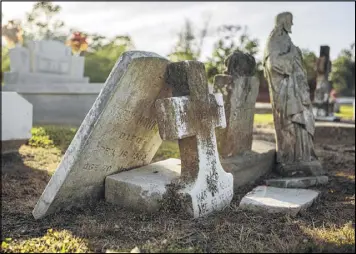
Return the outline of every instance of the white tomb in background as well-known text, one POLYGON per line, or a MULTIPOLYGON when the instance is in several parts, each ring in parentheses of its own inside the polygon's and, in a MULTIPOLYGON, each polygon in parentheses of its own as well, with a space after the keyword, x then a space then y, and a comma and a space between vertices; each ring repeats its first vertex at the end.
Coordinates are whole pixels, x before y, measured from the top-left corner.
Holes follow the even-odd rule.
POLYGON ((10 64, 10 72, 4 72, 4 84, 3 91, 11 91, 16 92, 22 96, 33 105, 33 124, 38 125, 46 124, 55 125, 60 125, 79 126, 85 117, 95 100, 104 84, 95 84, 89 83, 89 78, 84 76, 84 57, 80 56, 72 56, 71 48, 59 41, 47 40, 41 41, 30 41, 26 48, 19 45, 9 50, 10 64))
POLYGON ((1 104, 1 128, 2 154, 12 152, 16 152, 21 145, 26 143, 31 137, 32 119, 32 104, 30 103, 16 92, 1 92, 2 99, 1 104))
POLYGON ((58 41, 48 40, 44 40, 42 41, 30 41, 27 47, 17 46, 9 50, 10 64, 10 72, 4 73, 4 80, 5 84, 32 84, 69 83, 88 83, 89 79, 83 76, 84 74, 84 57, 80 56, 72 56, 71 52, 71 48, 58 41))

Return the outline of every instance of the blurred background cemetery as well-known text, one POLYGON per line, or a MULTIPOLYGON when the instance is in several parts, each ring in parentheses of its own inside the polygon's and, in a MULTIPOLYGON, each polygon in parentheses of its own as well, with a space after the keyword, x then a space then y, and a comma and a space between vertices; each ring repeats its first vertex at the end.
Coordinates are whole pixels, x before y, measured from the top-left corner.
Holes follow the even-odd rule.
MULTIPOLYGON (((8 251, 39 251, 33 246, 42 245, 44 251, 56 251, 55 243, 59 239, 67 239, 70 243, 62 248, 66 251, 102 251, 107 240, 95 233, 96 216, 88 215, 63 227, 63 222, 60 218, 51 225, 60 229, 53 231, 32 222, 28 214, 66 151, 78 128, 100 92, 108 76, 121 54, 130 50, 142 50, 156 52, 172 61, 197 60, 204 62, 209 83, 212 88, 215 75, 225 73, 224 61, 228 55, 238 49, 256 57, 257 69, 254 75, 260 80, 254 120, 254 136, 273 142, 273 121, 269 97, 268 85, 263 73, 262 60, 264 44, 273 25, 273 17, 280 11, 291 11, 295 16, 292 38, 301 47, 311 93, 313 101, 317 77, 316 67, 319 56, 319 46, 329 45, 332 67, 329 76, 331 87, 328 100, 332 103, 332 112, 344 122, 351 123, 353 129, 345 128, 319 135, 319 149, 334 151, 332 155, 325 155, 325 159, 329 164, 328 168, 345 181, 344 188, 330 190, 330 194, 336 192, 346 194, 349 202, 338 208, 336 203, 330 208, 335 214, 318 211, 320 217, 319 226, 307 228, 296 241, 289 239, 288 245, 283 243, 284 235, 288 237, 296 223, 288 219, 272 218, 271 222, 284 224, 284 229, 271 226, 278 238, 261 240, 261 235, 254 235, 251 246, 247 236, 254 230, 265 230, 259 226, 262 217, 250 217, 252 224, 247 226, 248 233, 238 234, 247 241, 236 248, 242 251, 267 251, 288 252, 301 249, 300 244, 310 251, 354 251, 354 212, 354 161, 354 109, 355 87, 355 41, 354 37, 355 19, 354 3, 344 3, 340 7, 333 3, 323 3, 302 7, 308 3, 282 3, 272 11, 265 11, 270 26, 259 38, 248 21, 244 22, 242 12, 235 14, 231 11, 223 15, 241 15, 240 22, 213 22, 219 14, 219 3, 198 2, 194 3, 147 3, 140 7, 140 3, 58 2, 22 2, 29 8, 23 16, 14 18, 7 11, 14 7, 3 5, 1 16, 2 50, 1 79, 3 91, 16 91, 33 105, 33 114, 30 137, 19 149, 19 153, 2 163, 2 167, 8 170, 20 170, 20 174, 15 176, 3 175, 3 192, 8 219, 4 222, 7 236, 22 238, 22 231, 35 226, 34 233, 26 235, 34 241, 14 242, 3 237, 3 248, 8 251), (125 15, 125 9, 130 5, 133 12, 137 11, 141 15, 135 15, 128 27, 117 27, 120 23, 111 24, 106 14, 112 18, 116 11, 129 19, 130 12, 125 15), (36 61, 42 56, 50 55, 54 47, 56 52, 53 62, 60 64, 54 67, 37 65, 36 61), (81 238, 75 238, 67 230, 80 234, 70 224, 81 226, 93 243, 90 248, 81 238), (77 27, 61 17, 65 10, 70 10, 79 21, 84 16, 87 23, 76 22, 77 27), (349 27, 334 26, 332 10, 345 15, 335 18, 344 18, 349 27), (169 30, 164 22, 165 17, 169 20, 170 12, 176 20, 169 30), (338 40, 328 39, 346 32, 348 36, 341 45, 338 40), (321 22, 323 31, 315 31, 312 23, 309 27, 307 22, 321 22), (160 4, 166 13, 157 16, 156 21, 152 17, 160 4), (324 18, 318 19, 318 13, 329 11, 330 23, 324 18), (303 10, 316 16, 303 22, 303 10), (322 229, 323 219, 330 219, 332 226, 322 229), (164 41, 160 32, 160 26, 169 32, 164 41), (10 63, 10 51, 17 48, 12 58, 19 62, 10 63), (34 46, 33 41, 45 41, 41 47, 34 46), (89 227, 79 223, 86 219, 90 217, 89 227), (106 29, 97 29, 96 20, 105 20, 99 23, 106 29), (342 209, 346 212, 338 218, 337 209, 342 209), (21 221, 21 211, 30 222, 21 221), (12 207, 21 207, 19 211, 9 212, 12 207), (322 145, 335 143, 335 147, 321 147, 322 145), (18 71, 18 76, 4 74, 18 71), (33 169, 24 174, 21 168, 33 169), (131 36, 131 29, 136 31, 135 36, 131 36), (13 231, 12 224, 20 225, 13 231), (304 41, 297 37, 305 34, 304 41), (104 5, 95 12, 100 3, 104 5), (211 7, 198 9, 201 5, 211 7), (189 11, 179 14, 185 8, 189 11), (40 233, 46 236, 36 238, 40 233), (30 172, 32 176, 26 177, 30 172)), ((165 141, 155 155, 153 162, 168 158, 179 158, 179 149, 175 142, 165 141)), ((255 13, 248 14, 254 17, 253 28, 266 21, 255 13)), ((268 3, 256 3, 245 9, 266 8, 268 3)), ((123 237, 116 240, 128 250, 130 246, 123 237)), ((310 218, 300 218, 297 222, 308 225, 310 218)), ((193 226, 186 224, 187 228, 177 233, 186 234, 193 226)), ((335 195, 334 199, 341 203, 343 197, 335 195)), ((229 2, 225 6, 244 4, 229 2)), ((215 92, 227 93, 215 87, 215 92)), ((179 242, 177 246, 192 244, 179 242)), ((106 227, 113 221, 104 221, 106 227)), ((111 216, 115 215, 117 211, 111 211, 111 216)), ((215 227, 215 235, 220 234, 215 227)), ((140 226, 135 224, 136 232, 140 226)), ((205 240, 200 237, 196 242, 205 240)), ((208 226, 202 222, 201 227, 208 226)))

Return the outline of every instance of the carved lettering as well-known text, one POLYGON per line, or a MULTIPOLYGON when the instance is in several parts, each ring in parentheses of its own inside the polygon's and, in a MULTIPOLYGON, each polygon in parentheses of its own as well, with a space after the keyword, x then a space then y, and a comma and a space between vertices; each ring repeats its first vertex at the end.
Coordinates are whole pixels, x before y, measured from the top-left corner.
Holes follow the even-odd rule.
POLYGON ((147 154, 145 153, 135 153, 133 156, 134 159, 137 160, 145 160, 147 158, 147 154))
POLYGON ((91 164, 87 163, 85 164, 83 169, 85 170, 92 171, 92 170, 95 171, 104 171, 106 172, 111 170, 112 169, 112 165, 105 165, 91 164))
POLYGON ((200 202, 201 202, 205 200, 207 196, 207 194, 206 190, 205 190, 201 192, 196 196, 199 203, 200 202))
POLYGON ((200 203, 199 205, 198 203, 199 216, 203 215, 208 212, 207 203, 200 203))
POLYGON ((122 140, 123 139, 125 139, 127 141, 136 142, 134 143, 141 144, 144 140, 145 142, 144 138, 140 137, 137 136, 133 134, 129 134, 127 133, 121 132, 119 136, 117 137, 122 140))
POLYGON ((127 157, 128 153, 129 152, 124 150, 120 153, 120 157, 127 157))

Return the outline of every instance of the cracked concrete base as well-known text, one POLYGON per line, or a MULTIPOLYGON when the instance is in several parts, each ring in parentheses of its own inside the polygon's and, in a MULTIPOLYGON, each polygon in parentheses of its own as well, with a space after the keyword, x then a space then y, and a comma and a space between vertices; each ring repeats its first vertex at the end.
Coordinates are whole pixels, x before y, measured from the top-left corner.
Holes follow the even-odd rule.
POLYGON ((299 212, 305 210, 312 205, 320 193, 314 190, 298 189, 279 188, 267 186, 258 186, 242 198, 239 207, 243 209, 259 211, 265 211, 269 213, 283 213, 288 214, 292 216, 296 216, 299 212))
POLYGON ((179 178, 181 169, 181 160, 171 158, 166 160, 154 163, 128 171, 108 176, 105 181, 105 197, 106 201, 115 204, 131 209, 150 212, 158 211, 160 207, 160 202, 167 190, 166 185, 171 183, 174 180, 179 178))
POLYGON ((239 187, 253 183, 258 179, 273 170, 275 165, 276 149, 274 143, 269 142, 261 140, 253 140, 252 147, 251 151, 246 151, 239 155, 229 158, 222 159, 221 162, 222 166, 226 172, 232 173, 234 177, 234 188, 235 192, 239 187))
POLYGON ((328 176, 314 176, 310 177, 305 177, 287 178, 273 179, 269 179, 265 181, 266 185, 275 187, 284 188, 306 188, 318 185, 323 185, 328 183, 328 176))

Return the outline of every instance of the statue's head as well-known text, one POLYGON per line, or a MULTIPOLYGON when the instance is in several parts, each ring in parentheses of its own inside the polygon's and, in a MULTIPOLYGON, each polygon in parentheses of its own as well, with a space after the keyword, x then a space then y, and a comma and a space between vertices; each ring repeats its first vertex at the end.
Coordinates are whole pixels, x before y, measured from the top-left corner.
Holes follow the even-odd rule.
POLYGON ((293 23, 293 17, 292 13, 288 12, 283 12, 279 14, 278 14, 275 19, 275 26, 283 28, 286 32, 291 33, 292 33, 292 28, 291 30, 293 23))

